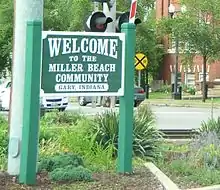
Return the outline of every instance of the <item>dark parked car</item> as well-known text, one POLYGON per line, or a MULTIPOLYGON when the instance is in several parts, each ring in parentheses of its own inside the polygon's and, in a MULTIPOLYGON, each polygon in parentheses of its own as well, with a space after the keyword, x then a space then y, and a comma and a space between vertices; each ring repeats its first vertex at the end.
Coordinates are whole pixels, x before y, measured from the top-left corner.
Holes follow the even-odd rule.
MULTIPOLYGON (((134 88, 134 106, 138 106, 141 102, 145 100, 146 95, 144 89, 140 87, 136 86, 134 88)), ((92 97, 90 96, 81 96, 79 97, 78 98, 78 102, 80 106, 85 106, 90 103, 92 103, 92 97)), ((110 106, 110 97, 103 97, 102 100, 102 105, 108 107, 110 106)), ((119 97, 116 97, 116 104, 120 103, 119 102, 119 97)), ((96 97, 96 101, 98 102, 99 97, 96 97)))

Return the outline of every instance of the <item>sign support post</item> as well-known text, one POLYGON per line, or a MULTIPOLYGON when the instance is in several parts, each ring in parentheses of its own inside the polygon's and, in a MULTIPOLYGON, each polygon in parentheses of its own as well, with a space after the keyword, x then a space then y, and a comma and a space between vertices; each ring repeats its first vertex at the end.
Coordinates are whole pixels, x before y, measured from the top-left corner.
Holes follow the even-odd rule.
POLYGON ((138 70, 138 85, 140 88, 141 84, 141 70, 138 70))
POLYGON ((119 130, 118 153, 118 172, 121 173, 132 172, 132 150, 133 138, 132 140, 133 134, 133 114, 134 82, 134 62, 133 62, 135 54, 135 46, 136 28, 135 24, 131 23, 124 23, 122 26, 122 32, 124 32, 126 36, 125 37, 125 41, 126 45, 125 50, 125 67, 124 69, 125 71, 124 96, 120 97, 120 106, 119 110, 120 114, 119 125, 119 130))
POLYGON ((36 169, 38 149, 38 139, 39 125, 40 101, 39 103, 40 97, 40 81, 41 59, 41 44, 42 22, 40 21, 27 21, 26 42, 26 47, 25 76, 24 87, 25 85, 24 94, 24 98, 25 98, 23 110, 23 124, 22 133, 21 152, 20 169, 19 182, 22 183, 31 185, 36 183, 36 169))

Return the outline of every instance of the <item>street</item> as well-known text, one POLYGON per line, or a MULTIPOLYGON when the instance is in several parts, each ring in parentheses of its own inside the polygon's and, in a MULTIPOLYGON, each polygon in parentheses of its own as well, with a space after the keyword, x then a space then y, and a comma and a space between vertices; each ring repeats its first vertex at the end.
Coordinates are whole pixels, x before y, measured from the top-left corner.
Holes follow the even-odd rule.
MULTIPOLYGON (((157 127, 160 129, 188 129, 199 128, 201 123, 201 121, 207 121, 211 116, 211 109, 209 108, 198 108, 178 107, 161 107, 153 106, 152 109, 157 118, 157 127)), ((92 108, 91 105, 85 106, 86 107, 81 107, 76 104, 73 105, 73 104, 68 107, 67 111, 79 111, 82 113, 89 115, 93 115, 99 112, 101 112, 108 109, 109 108, 104 108, 100 107, 92 108)), ((214 109, 213 111, 213 115, 216 119, 218 115, 219 117, 220 115, 220 109, 214 109)), ((118 111, 118 106, 114 109, 118 111)))
MULTIPOLYGON (((199 128, 202 121, 207 121, 211 116, 211 109, 209 108, 200 108, 178 107, 166 107, 152 106, 152 109, 157 119, 157 127, 160 129, 192 129, 199 128)), ((82 107, 75 103, 73 104, 69 104, 69 105, 66 110, 67 111, 75 112, 79 112, 86 115, 94 115, 103 111, 108 110, 110 109, 101 107, 92 108, 90 103, 88 106, 82 107)), ((220 114, 220 109, 214 109, 213 111, 213 115, 216 119, 220 114)), ((118 105, 117 104, 114 110, 118 111, 119 109, 118 105)), ((1 114, 8 115, 8 112, 1 112, 1 114)), ((136 110, 136 108, 133 109, 136 110)))
MULTIPOLYGON (((153 110, 157 118, 157 126, 161 129, 193 129, 198 128, 201 126, 201 122, 203 121, 207 121, 211 116, 211 109, 207 108, 198 108, 170 107, 153 107, 153 110)), ((220 109, 214 109, 213 112, 213 117, 217 118, 217 116, 220 116, 220 109)))

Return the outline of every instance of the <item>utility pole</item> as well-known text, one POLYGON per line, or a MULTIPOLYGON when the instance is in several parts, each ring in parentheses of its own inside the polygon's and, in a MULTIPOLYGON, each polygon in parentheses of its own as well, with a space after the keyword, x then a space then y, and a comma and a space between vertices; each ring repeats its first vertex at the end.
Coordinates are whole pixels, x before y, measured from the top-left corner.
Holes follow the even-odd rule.
POLYGON ((20 170, 20 154, 22 135, 23 121, 24 113, 23 109, 24 105, 25 75, 26 69, 25 65, 26 57, 25 59, 26 47, 26 35, 27 21, 36 21, 34 20, 43 21, 43 0, 14 0, 15 4, 14 9, 15 13, 14 24, 14 40, 13 54, 12 83, 11 105, 10 116, 10 127, 9 142, 8 165, 8 171, 9 175, 18 175, 20 170))
MULTIPOLYGON (((96 108, 96 101, 97 97, 95 96, 93 96, 92 99, 92 108, 96 108)), ((94 4, 94 12, 99 11, 99 3, 97 2, 92 3, 94 4)))
MULTIPOLYGON (((113 20, 114 21, 108 24, 106 32, 115 32, 116 30, 115 26, 116 18, 116 0, 114 0, 110 8, 107 3, 103 3, 103 11, 106 15, 107 16, 112 18, 113 20)), ((112 96, 114 97, 111 97, 110 106, 112 108, 114 108, 115 107, 116 97, 112 96)))

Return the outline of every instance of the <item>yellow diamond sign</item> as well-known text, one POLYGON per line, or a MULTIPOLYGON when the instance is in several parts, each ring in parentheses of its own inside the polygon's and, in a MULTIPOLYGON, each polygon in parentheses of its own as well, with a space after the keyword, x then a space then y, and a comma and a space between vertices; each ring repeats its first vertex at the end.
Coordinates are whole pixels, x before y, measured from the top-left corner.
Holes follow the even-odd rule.
POLYGON ((148 64, 148 60, 146 56, 142 53, 137 53, 135 56, 135 69, 137 70, 141 70, 146 69, 146 68, 148 64))

